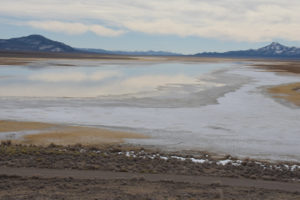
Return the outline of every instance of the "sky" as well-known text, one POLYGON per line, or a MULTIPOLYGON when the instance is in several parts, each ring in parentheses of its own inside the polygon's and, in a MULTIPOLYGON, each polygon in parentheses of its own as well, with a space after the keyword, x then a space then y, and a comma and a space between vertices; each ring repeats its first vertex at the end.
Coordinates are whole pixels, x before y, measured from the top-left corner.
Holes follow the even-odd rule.
POLYGON ((209 51, 221 52, 231 50, 238 50, 262 47, 274 41, 290 46, 300 46, 300 0, 294 0, 283 1, 279 0, 41 0, 0 0, 0 38, 4 39, 35 34, 40 34, 51 39, 63 42, 74 47, 83 48, 97 48, 111 50, 127 50, 131 51, 158 50, 168 51, 188 54, 209 51))

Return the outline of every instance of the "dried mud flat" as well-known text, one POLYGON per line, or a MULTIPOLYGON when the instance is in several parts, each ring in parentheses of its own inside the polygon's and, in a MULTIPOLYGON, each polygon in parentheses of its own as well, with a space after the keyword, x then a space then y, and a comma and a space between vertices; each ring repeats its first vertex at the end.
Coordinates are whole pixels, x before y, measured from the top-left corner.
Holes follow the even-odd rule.
POLYGON ((300 199, 300 191, 296 188, 300 188, 300 168, 288 169, 283 166, 296 163, 277 163, 263 162, 263 167, 257 164, 256 160, 244 159, 239 166, 229 163, 217 164, 221 161, 230 157, 216 157, 203 152, 197 156, 193 154, 173 152, 159 152, 133 146, 119 145, 98 147, 77 145, 73 146, 63 146, 51 145, 47 147, 35 146, 13 145, 8 142, 3 142, 0 146, 0 199, 248 199, 300 199), (218 182, 205 184, 191 181, 182 181, 175 177, 181 175, 192 177, 211 177, 216 180, 221 180, 225 177, 237 182, 231 186, 218 182), (150 180, 142 178, 123 178, 118 173, 146 175, 150 177, 160 175, 157 180, 150 180), (289 187, 278 189, 270 188, 270 184, 263 184, 266 180, 270 183, 291 184, 297 189, 289 192, 289 187), (106 172, 106 179, 94 178, 88 173, 106 172), (75 172, 74 177, 63 177, 73 170, 80 170, 81 174, 75 172), (43 170, 53 170, 58 169, 57 173, 50 171, 46 177, 41 176, 43 170), (32 169, 33 173, 26 176, 25 169, 32 169), (11 169, 14 173, 6 174, 4 168, 11 169), (211 160, 209 162, 192 162, 201 159, 211 160), (261 184, 257 187, 252 184, 254 180, 261 184), (171 180, 165 181, 163 176, 170 176, 171 180), (243 186, 238 184, 240 180, 246 181, 243 186))

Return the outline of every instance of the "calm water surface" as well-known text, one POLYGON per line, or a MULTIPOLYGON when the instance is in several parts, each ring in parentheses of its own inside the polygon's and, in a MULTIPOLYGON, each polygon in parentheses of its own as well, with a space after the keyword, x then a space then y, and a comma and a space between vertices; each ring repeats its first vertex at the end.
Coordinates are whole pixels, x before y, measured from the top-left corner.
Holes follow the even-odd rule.
POLYGON ((207 64, 209 63, 201 64, 167 63, 163 64, 153 63, 124 63, 118 64, 102 63, 94 61, 80 61, 75 63, 71 61, 66 61, 62 63, 75 66, 54 66, 61 63, 57 61, 56 63, 47 63, 46 61, 32 64, 32 66, 0 66, 0 96, 31 97, 95 97, 111 95, 118 95, 144 93, 157 91, 160 88, 167 85, 200 84, 199 75, 223 68, 228 67, 228 64, 207 64))

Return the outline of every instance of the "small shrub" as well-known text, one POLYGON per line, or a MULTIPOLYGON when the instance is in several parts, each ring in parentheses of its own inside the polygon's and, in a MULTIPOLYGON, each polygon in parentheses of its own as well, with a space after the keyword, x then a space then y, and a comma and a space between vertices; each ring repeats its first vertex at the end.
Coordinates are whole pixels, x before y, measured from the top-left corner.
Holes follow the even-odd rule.
POLYGON ((1 145, 6 146, 10 146, 12 144, 11 140, 4 140, 6 141, 1 141, 1 145))

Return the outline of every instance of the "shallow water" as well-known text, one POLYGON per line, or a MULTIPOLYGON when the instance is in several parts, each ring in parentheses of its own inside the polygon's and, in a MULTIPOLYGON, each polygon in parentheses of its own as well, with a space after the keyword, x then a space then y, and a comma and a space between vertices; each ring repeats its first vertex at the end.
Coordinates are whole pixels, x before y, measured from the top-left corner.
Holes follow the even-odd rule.
POLYGON ((138 63, 93 63, 77 63, 78 66, 68 67, 54 66, 50 64, 36 63, 30 68, 6 66, 1 69, 0 88, 0 119, 8 119, 62 123, 75 124, 102 127, 143 133, 151 136, 151 139, 139 140, 132 140, 128 142, 149 145, 154 145, 163 149, 180 150, 205 150, 220 153, 227 153, 244 157, 251 157, 267 159, 300 161, 300 128, 299 124, 300 110, 294 107, 279 103, 263 92, 262 86, 279 84, 300 81, 298 76, 282 76, 269 72, 261 72, 249 67, 242 63, 195 63, 191 64, 185 63, 138 63))
POLYGON ((208 84, 197 79, 198 75, 210 72, 214 70, 221 69, 228 66, 228 64, 217 63, 213 64, 199 64, 169 63, 147 63, 143 62, 135 63, 127 63, 113 64, 104 62, 88 61, 79 61, 75 63, 70 61, 62 61, 64 64, 57 62, 51 63, 39 61, 27 67, 21 66, 0 66, 0 96, 5 97, 12 96, 21 97, 100 97, 114 95, 147 95, 147 93, 156 92, 166 86, 172 86, 197 84, 198 86, 208 84), (56 66, 59 65, 74 65, 72 66, 56 66))

